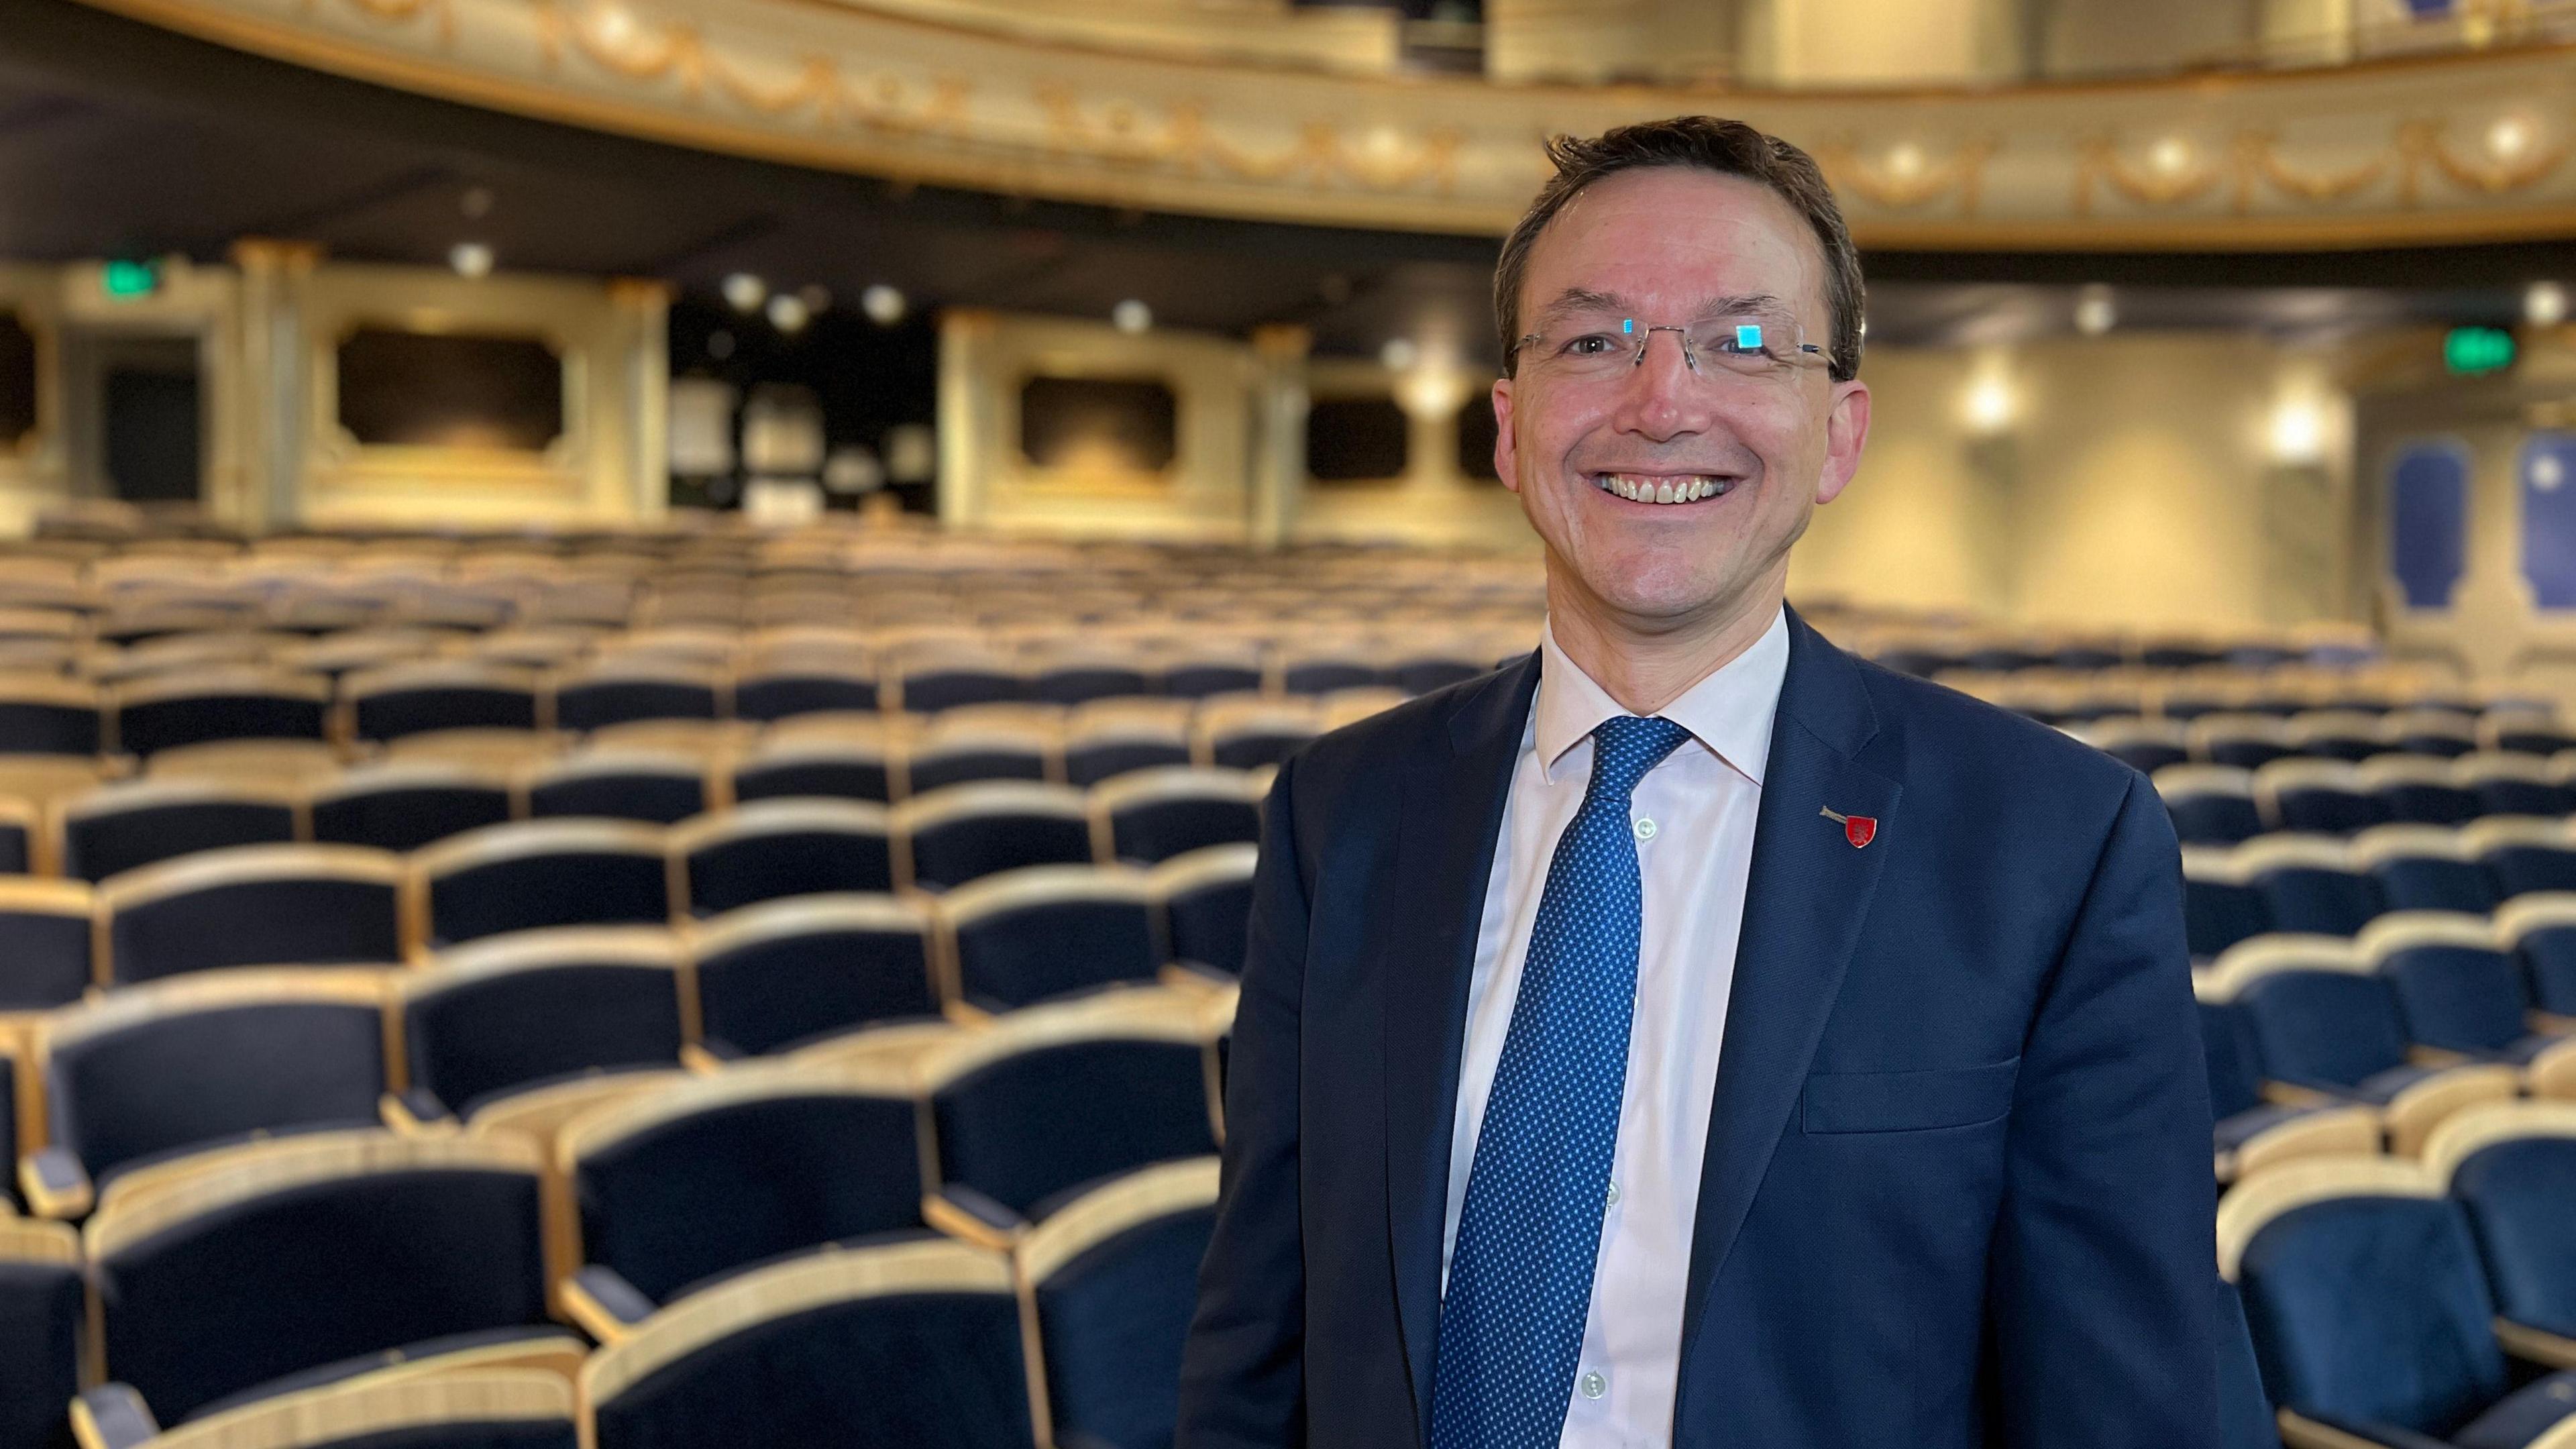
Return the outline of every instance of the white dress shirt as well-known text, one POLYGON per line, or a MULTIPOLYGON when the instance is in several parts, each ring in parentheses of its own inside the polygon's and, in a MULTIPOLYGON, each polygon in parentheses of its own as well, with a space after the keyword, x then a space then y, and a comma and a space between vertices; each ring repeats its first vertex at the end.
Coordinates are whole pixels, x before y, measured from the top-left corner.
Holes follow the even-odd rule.
MULTIPOLYGON (((1635 1008, 1611 1182, 1576 1380, 1561 1440, 1564 1449, 1648 1449, 1670 1443, 1686 1282, 1711 1109, 1770 737, 1790 651, 1784 613, 1754 645, 1658 712, 1693 736, 1640 780, 1630 801, 1642 882, 1642 919, 1635 1008)), ((1514 1007, 1536 915, 1557 841, 1578 810, 1590 780, 1595 727, 1627 712, 1560 650, 1550 629, 1542 639, 1542 673, 1511 784, 1481 916, 1456 1104, 1443 1245, 1443 1292, 1483 1118, 1514 1007)))

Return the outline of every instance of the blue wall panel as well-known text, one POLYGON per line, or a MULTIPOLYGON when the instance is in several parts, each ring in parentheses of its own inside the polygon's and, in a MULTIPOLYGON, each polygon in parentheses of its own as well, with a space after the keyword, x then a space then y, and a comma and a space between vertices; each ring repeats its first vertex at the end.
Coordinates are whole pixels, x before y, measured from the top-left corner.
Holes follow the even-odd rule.
POLYGON ((2544 432, 2532 434, 2522 450, 2516 471, 2522 522, 2522 568, 2539 609, 2576 609, 2576 434, 2544 432))
POLYGON ((2428 442, 2409 445, 2398 454, 2390 474, 2389 568, 2409 609, 2449 608, 2453 592, 2465 572, 2470 463, 2466 450, 2454 443, 2428 442))

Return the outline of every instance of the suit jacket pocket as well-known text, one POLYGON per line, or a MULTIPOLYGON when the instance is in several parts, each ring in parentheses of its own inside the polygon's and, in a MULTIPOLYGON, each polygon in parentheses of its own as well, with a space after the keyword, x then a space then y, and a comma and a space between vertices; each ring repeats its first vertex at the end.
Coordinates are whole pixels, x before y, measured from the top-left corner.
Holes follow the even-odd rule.
POLYGON ((1823 1073, 1809 1075, 1804 1089, 1802 1127, 1809 1134, 1917 1131, 1979 1124, 2003 1116, 2010 1104, 2018 1063, 2018 1056, 1992 1064, 1965 1068, 1894 1072, 1823 1073))

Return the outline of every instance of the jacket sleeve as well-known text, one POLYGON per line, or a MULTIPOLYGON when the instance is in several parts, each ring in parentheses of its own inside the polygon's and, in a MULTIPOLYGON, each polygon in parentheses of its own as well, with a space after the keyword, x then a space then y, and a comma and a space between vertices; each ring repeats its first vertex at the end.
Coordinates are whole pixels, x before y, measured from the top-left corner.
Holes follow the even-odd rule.
POLYGON ((1997 1378, 1998 1443, 2021 1449, 2155 1449, 2216 1444, 2216 1344, 2210 1306, 2215 1275, 2209 1091, 2189 973, 2177 840, 2154 792, 2134 778, 2102 849, 2055 975, 2042 996, 2023 1052, 2010 1128, 2005 1198, 1990 1261, 1989 1312, 1997 1378))
POLYGON ((1175 1449, 1284 1449, 1305 1443, 1304 1286, 1299 1164, 1301 1005, 1309 912, 1292 811, 1294 760, 1281 767, 1266 805, 1240 998, 1231 1039, 1221 1188, 1213 1237, 1201 1270, 1198 1302, 1184 1353, 1175 1449))

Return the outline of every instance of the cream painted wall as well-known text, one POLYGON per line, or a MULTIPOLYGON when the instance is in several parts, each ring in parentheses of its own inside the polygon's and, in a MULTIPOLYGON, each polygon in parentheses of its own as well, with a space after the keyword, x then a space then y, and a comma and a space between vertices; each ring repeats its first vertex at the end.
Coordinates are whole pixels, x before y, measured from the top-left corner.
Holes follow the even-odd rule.
POLYGON ((1793 590, 1863 602, 1986 613, 2033 623, 2212 628, 2291 623, 2332 615, 2348 597, 2338 577, 2347 548, 2317 549, 2316 539, 2350 537, 2349 467, 2338 446, 2302 475, 2278 466, 2269 431, 2284 396, 2321 409, 2329 441, 2342 435, 2344 407, 2320 378, 2318 363, 2233 334, 2137 334, 2042 341, 2001 355, 1873 349, 1864 368, 1877 410, 1861 475, 1841 500, 1821 510, 1793 562, 1793 590), (1989 368, 2007 389, 2011 415, 2000 436, 1972 437, 1964 394, 1989 368))

